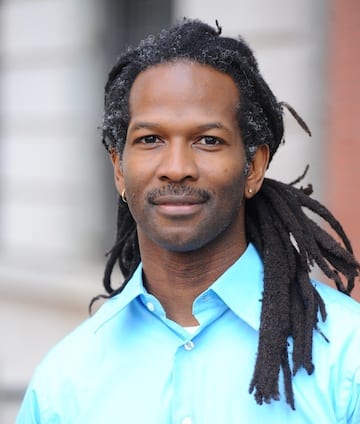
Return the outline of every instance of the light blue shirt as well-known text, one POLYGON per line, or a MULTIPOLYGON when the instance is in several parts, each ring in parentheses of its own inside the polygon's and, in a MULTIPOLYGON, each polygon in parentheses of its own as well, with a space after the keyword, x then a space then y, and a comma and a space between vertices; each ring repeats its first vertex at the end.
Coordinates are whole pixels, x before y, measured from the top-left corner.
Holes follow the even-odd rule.
POLYGON ((308 423, 321 424, 344 423, 360 424, 360 308, 357 302, 320 283, 314 283, 326 303, 329 318, 323 323, 318 326, 331 342, 327 343, 319 333, 314 332, 313 357, 316 371, 310 377, 302 368, 293 379, 296 412, 290 409, 281 392, 281 400, 259 406, 248 391, 256 359, 263 280, 263 265, 254 247, 250 244, 245 253, 207 290, 194 301, 193 312, 200 324, 199 329, 192 335, 176 323, 167 319, 164 310, 156 298, 146 292, 142 283, 142 270, 140 266, 122 293, 106 302, 95 315, 87 320, 49 353, 37 369, 27 391, 16 424, 44 423, 51 424, 236 424, 263 423, 269 424, 308 423))

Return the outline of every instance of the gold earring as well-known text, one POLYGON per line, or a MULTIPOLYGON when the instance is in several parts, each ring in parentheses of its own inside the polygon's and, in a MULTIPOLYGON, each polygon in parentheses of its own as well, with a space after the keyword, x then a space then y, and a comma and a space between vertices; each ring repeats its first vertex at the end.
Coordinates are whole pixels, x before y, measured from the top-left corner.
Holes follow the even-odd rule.
POLYGON ((127 203, 125 188, 124 188, 121 193, 121 198, 124 203, 127 203))

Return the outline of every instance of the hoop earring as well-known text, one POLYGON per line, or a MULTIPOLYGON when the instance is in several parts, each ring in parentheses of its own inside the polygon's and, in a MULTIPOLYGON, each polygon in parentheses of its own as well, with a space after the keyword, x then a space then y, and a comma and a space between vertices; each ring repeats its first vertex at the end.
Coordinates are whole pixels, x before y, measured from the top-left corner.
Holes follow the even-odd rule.
POLYGON ((127 203, 126 195, 125 190, 125 188, 124 188, 121 193, 121 198, 124 203, 127 203))

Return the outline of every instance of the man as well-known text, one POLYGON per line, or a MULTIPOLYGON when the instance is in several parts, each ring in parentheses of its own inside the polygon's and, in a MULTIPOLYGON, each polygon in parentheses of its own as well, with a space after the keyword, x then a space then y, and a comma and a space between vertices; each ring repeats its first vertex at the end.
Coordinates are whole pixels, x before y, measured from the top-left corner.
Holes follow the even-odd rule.
POLYGON ((243 41, 221 37, 220 32, 198 21, 185 21, 179 25, 141 43, 139 47, 123 54, 111 72, 105 90, 104 141, 113 162, 116 187, 120 194, 117 238, 105 271, 104 285, 110 299, 94 315, 50 352, 38 369, 29 387, 18 417, 18 423, 162 423, 167 424, 260 423, 360 423, 360 306, 348 297, 359 271, 359 263, 353 258, 351 246, 339 223, 324 207, 308 196, 310 189, 300 189, 264 177, 267 167, 283 138, 282 108, 261 76, 252 52, 243 41), (328 221, 343 242, 343 247, 303 213, 305 207, 328 221), (335 283, 341 293, 309 279, 310 268, 315 264, 335 283), (117 261, 126 280, 120 287, 112 289, 110 276, 117 261))

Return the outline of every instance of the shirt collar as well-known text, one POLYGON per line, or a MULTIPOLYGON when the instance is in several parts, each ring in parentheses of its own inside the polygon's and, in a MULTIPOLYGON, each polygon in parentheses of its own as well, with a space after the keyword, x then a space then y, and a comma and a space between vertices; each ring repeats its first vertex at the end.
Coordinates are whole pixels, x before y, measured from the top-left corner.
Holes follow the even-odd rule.
POLYGON ((141 262, 140 264, 135 271, 133 275, 128 283, 120 294, 121 299, 124 306, 131 302, 132 300, 141 294, 147 293, 143 285, 142 269, 141 262))
POLYGON ((93 317, 94 325, 97 330, 100 327, 105 323, 110 320, 119 313, 130 303, 137 297, 143 293, 145 293, 142 280, 142 269, 141 265, 139 265, 130 280, 125 286, 123 290, 118 294, 111 298, 106 301, 93 317))
MULTIPOLYGON (((259 328, 260 322, 261 302, 263 286, 263 266, 262 261, 255 247, 250 243, 242 256, 219 277, 208 290, 214 292, 238 317, 246 322, 257 331, 259 328)), ((140 295, 146 296, 147 293, 143 285, 142 272, 141 263, 121 293, 108 300, 98 312, 98 319, 103 322, 117 314, 131 302, 140 295)))
POLYGON ((243 254, 225 273, 220 276, 216 282, 209 288, 214 291, 231 310, 240 318, 256 330, 259 330, 260 322, 261 305, 263 286, 263 263, 254 245, 250 243, 243 254))

